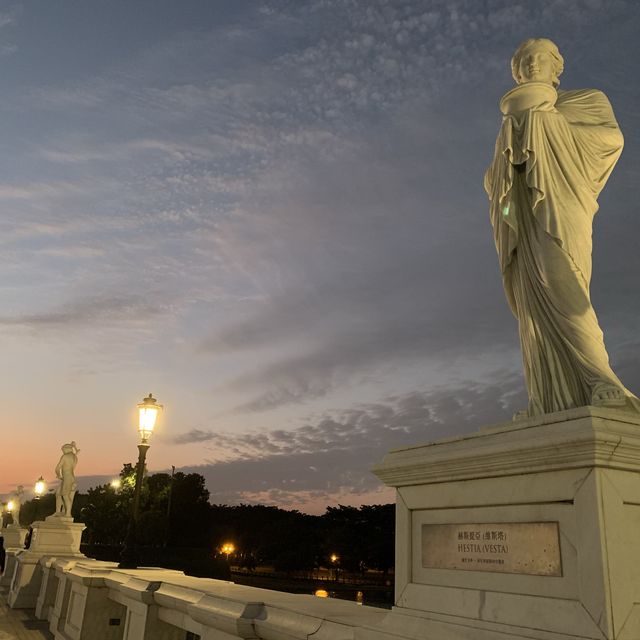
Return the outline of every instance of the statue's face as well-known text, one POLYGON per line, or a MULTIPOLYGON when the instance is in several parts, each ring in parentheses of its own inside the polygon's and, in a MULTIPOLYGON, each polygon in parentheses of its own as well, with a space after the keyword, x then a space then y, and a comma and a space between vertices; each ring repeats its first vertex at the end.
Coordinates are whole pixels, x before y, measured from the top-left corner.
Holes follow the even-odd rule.
POLYGON ((555 73, 553 59, 550 53, 543 47, 535 44, 524 51, 519 64, 520 84, 534 81, 547 83, 552 85, 555 78, 555 73))

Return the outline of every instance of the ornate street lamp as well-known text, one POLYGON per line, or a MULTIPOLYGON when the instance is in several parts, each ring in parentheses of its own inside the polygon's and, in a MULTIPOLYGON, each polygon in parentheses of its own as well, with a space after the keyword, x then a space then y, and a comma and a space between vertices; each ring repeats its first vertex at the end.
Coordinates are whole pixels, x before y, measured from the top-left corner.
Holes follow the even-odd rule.
POLYGON ((138 447, 139 455, 136 470, 136 481, 132 507, 124 547, 122 551, 119 566, 121 568, 133 569, 137 568, 139 559, 137 545, 137 529, 139 513, 139 504, 147 451, 150 447, 148 441, 153 432, 159 414, 162 407, 150 393, 141 403, 137 405, 139 417, 138 424, 138 430, 142 439, 138 447))
POLYGON ((150 393, 149 396, 144 398, 142 402, 137 405, 139 416, 139 425, 138 427, 141 438, 141 443, 145 445, 152 434, 160 411, 162 409, 162 405, 158 405, 156 400, 150 393))
POLYGON ((45 494, 47 489, 46 483, 41 475, 34 485, 34 495, 37 500, 41 498, 45 494))
POLYGON ((34 496, 36 501, 34 511, 34 521, 38 521, 39 502, 42 497, 47 491, 47 485, 43 477, 41 475, 35 483, 34 488, 34 496))

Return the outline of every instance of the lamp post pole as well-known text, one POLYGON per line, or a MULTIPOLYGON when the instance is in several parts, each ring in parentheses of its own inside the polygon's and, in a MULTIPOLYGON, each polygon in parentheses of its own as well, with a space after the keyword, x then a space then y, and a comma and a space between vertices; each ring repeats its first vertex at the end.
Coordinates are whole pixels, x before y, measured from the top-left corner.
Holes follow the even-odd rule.
POLYGON ((166 536, 164 544, 165 548, 167 546, 169 541, 171 538, 171 519, 172 497, 174 483, 175 473, 175 467, 176 466, 172 465, 171 479, 170 481, 168 498, 167 507, 167 521, 166 536))
POLYGON ((340 557, 335 554, 330 555, 330 560, 333 566, 334 570, 334 579, 337 583, 338 580, 339 564, 340 557))
POLYGON ((141 441, 138 445, 139 454, 136 469, 136 479, 133 499, 126 537, 119 564, 119 568, 134 569, 138 567, 139 555, 137 542, 138 536, 139 506, 147 452, 150 446, 148 440, 153 431, 158 414, 163 406, 157 404, 155 398, 150 394, 138 405, 139 415, 139 429, 141 441))
POLYGON ((130 517, 128 524, 124 547, 122 551, 119 567, 133 569, 137 568, 139 560, 137 544, 137 531, 139 515, 139 504, 146 459, 146 455, 150 445, 146 443, 140 443, 138 446, 139 455, 136 470, 136 480, 133 500, 130 517))
POLYGON ((46 484, 42 475, 41 475, 36 482, 34 486, 35 507, 34 510, 34 521, 38 521, 40 498, 45 494, 46 490, 46 484))

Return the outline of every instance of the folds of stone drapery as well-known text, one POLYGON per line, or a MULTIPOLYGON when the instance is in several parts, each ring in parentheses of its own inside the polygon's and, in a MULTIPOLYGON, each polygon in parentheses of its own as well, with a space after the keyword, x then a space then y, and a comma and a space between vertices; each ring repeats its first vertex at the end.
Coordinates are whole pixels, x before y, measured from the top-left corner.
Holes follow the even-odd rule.
POLYGON ((504 274, 518 245, 517 218, 512 190, 513 186, 514 166, 524 165, 526 169, 526 181, 530 191, 531 209, 538 223, 573 259, 588 286, 591 275, 591 233, 593 217, 598 208, 597 198, 622 150, 623 140, 606 97, 600 91, 582 91, 560 92, 556 108, 547 111, 529 110, 520 114, 505 116, 497 139, 493 161, 485 177, 485 186, 491 202, 491 220, 501 268, 504 274))
POLYGON ((494 157, 485 177, 485 186, 491 202, 491 217, 507 300, 518 322, 529 400, 529 414, 534 415, 590 404, 598 390, 603 387, 622 389, 634 406, 638 401, 623 385, 611 369, 602 334, 590 298, 592 219, 598 208, 597 197, 620 154, 623 141, 606 97, 597 91, 560 92, 556 108, 529 111, 505 117, 497 139, 494 157))
POLYGON ((529 400, 528 414, 533 416, 591 404, 594 392, 601 386, 623 388, 622 384, 610 367, 602 332, 590 301, 589 288, 572 258, 541 226, 533 216, 528 197, 529 193, 524 168, 516 171, 513 190, 519 229, 519 246, 506 272, 505 286, 509 298, 513 299, 518 322, 525 377, 529 400))

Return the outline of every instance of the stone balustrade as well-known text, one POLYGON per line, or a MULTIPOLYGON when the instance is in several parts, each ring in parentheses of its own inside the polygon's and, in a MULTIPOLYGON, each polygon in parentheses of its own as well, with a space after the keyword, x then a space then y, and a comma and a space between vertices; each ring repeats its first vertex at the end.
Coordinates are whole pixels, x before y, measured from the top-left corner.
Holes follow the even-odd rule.
POLYGON ((324 599, 309 595, 298 595, 238 585, 231 582, 186 576, 182 572, 156 568, 129 570, 119 569, 115 563, 97 561, 93 559, 43 556, 39 561, 42 578, 35 611, 36 617, 49 621, 49 627, 56 640, 226 640, 239 639, 290 640, 397 640, 414 636, 398 635, 389 616, 394 616, 390 612, 345 601, 324 599))

